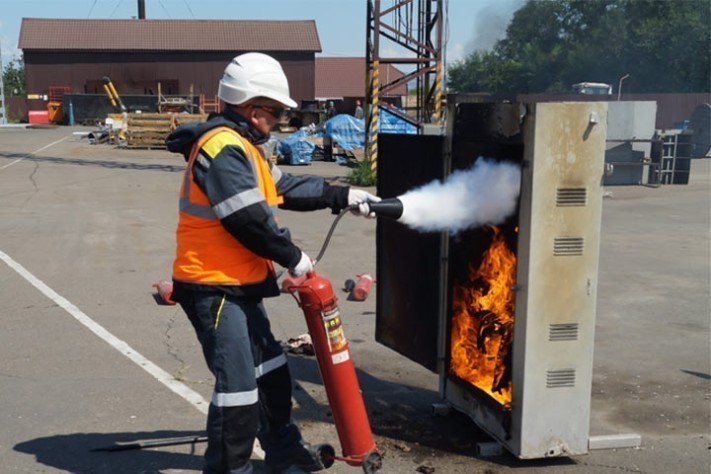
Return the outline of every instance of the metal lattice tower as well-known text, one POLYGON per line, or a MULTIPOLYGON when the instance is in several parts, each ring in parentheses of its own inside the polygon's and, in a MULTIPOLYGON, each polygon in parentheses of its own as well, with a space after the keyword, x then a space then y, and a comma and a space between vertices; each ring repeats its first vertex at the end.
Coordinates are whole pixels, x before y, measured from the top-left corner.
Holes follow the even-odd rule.
POLYGON ((379 124, 379 109, 382 95, 404 84, 415 83, 416 97, 415 107, 406 107, 407 114, 417 125, 428 124, 442 125, 443 115, 443 54, 444 0, 368 0, 366 60, 367 73, 366 96, 366 158, 370 161, 373 171, 377 166, 377 136, 379 124), (396 64, 413 66, 415 70, 396 80, 381 83, 379 75, 380 64, 396 64), (382 57, 380 51, 391 46, 396 46, 410 56, 394 57, 382 57))

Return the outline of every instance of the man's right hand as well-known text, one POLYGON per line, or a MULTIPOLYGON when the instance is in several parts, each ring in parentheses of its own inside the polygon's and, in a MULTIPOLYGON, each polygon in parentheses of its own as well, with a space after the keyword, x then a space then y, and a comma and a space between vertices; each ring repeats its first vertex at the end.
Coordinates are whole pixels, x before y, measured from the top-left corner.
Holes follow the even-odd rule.
POLYGON ((289 273, 294 277, 298 277, 307 273, 312 272, 314 268, 311 259, 302 250, 300 260, 294 267, 289 269, 289 273))
POLYGON ((366 191, 361 189, 350 188, 348 194, 348 204, 353 214, 360 216, 372 218, 376 217, 375 213, 370 211, 368 203, 381 201, 380 197, 373 195, 366 191))

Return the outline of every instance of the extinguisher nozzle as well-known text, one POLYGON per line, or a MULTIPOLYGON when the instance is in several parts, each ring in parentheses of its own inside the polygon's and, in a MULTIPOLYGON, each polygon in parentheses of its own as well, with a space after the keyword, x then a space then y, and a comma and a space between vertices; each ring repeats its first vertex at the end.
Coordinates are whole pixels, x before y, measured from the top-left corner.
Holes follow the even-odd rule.
POLYGON ((369 202, 367 203, 371 212, 375 213, 376 216, 381 217, 386 217, 397 220, 403 215, 403 204, 401 200, 397 198, 387 198, 389 199, 384 199, 378 202, 369 202))

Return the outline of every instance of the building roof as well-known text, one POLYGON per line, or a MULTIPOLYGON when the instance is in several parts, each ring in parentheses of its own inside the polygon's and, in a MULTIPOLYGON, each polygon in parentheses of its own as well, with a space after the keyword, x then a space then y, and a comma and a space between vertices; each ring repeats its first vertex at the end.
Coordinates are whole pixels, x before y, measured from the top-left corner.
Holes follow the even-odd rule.
POLYGON ((288 21, 244 20, 149 20, 57 19, 23 18, 19 39, 19 48, 23 50, 64 51, 274 51, 321 52, 321 46, 314 20, 288 21))
MULTIPOLYGON (((322 99, 348 97, 364 97, 366 90, 366 61, 364 57, 315 57, 315 96, 322 99)), ((404 73, 391 64, 380 64, 379 75, 381 84, 389 83, 398 78, 403 77, 404 73)), ((386 94, 392 96, 403 96, 407 94, 407 89, 405 83, 386 94)))

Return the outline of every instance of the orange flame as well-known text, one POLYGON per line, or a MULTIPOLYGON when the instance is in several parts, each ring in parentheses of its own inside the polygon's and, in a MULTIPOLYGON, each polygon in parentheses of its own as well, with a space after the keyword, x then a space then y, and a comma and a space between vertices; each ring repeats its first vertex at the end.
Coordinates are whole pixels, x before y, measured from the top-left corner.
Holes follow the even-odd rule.
POLYGON ((450 371, 460 378, 467 381, 490 395, 502 405, 509 407, 511 402, 511 386, 509 354, 513 337, 514 303, 513 286, 515 282, 516 256, 506 246, 505 240, 497 227, 491 227, 494 233, 491 244, 482 257, 482 262, 477 270, 470 264, 468 271, 468 281, 454 282, 452 306, 453 317, 452 322, 450 371))

